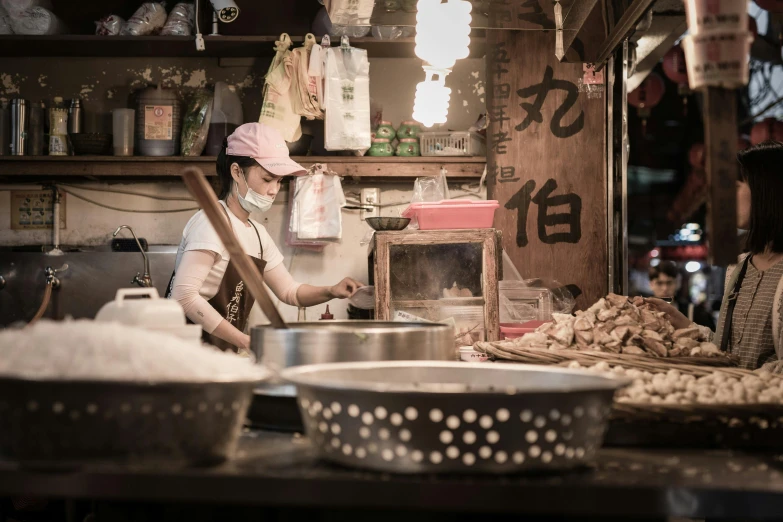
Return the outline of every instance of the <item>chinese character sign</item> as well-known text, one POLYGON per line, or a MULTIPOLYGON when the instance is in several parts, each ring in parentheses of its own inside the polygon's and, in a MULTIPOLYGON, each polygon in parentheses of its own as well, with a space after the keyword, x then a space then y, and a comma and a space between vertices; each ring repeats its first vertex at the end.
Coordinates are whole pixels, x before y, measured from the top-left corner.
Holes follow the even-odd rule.
POLYGON ((581 221, 582 199, 576 194, 571 193, 556 195, 552 195, 558 188, 557 182, 553 179, 549 179, 534 196, 537 183, 533 180, 527 181, 524 185, 505 205, 505 209, 517 211, 517 227, 516 242, 518 247, 526 247, 529 242, 527 235, 527 219, 531 202, 537 206, 537 230, 539 239, 545 244, 569 243, 576 244, 581 240, 581 221), (557 232, 549 230, 559 225, 564 226, 566 230, 557 232))

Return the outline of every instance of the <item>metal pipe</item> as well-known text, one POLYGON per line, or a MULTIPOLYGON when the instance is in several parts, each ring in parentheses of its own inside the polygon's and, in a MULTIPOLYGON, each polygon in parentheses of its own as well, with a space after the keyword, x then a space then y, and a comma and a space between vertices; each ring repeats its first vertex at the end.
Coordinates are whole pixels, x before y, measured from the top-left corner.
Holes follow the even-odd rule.
POLYGON ((143 257, 144 263, 144 271, 143 275, 137 274, 133 280, 132 283, 136 284, 141 287, 153 287, 150 272, 149 260, 141 244, 132 228, 127 225, 121 225, 113 233, 112 237, 116 237, 119 232, 123 229, 128 229, 132 235, 143 257))
POLYGON ((53 187, 53 234, 53 249, 59 252, 60 242, 60 229, 59 225, 60 221, 60 195, 59 191, 57 187, 53 187))

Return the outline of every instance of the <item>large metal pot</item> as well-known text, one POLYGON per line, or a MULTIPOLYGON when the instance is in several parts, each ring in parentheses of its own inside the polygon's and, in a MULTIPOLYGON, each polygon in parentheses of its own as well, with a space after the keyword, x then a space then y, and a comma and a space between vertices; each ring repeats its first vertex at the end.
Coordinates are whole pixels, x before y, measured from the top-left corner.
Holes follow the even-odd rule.
POLYGON ((276 371, 288 367, 309 364, 320 364, 334 362, 407 360, 455 360, 454 335, 452 326, 430 323, 413 323, 370 321, 323 321, 290 324, 288 329, 279 329, 268 326, 253 327, 251 331, 251 347, 259 362, 276 371))
MULTIPOLYGON (((431 323, 414 323, 371 321, 330 321, 303 323, 290 323, 288 329, 277 329, 270 326, 258 326, 251 329, 251 347, 258 361, 276 373, 288 367, 336 362, 409 360, 456 360, 453 326, 431 323)), ((273 378, 256 390, 249 416, 251 423, 260 427, 272 429, 302 430, 301 419, 297 411, 295 387, 273 378)))

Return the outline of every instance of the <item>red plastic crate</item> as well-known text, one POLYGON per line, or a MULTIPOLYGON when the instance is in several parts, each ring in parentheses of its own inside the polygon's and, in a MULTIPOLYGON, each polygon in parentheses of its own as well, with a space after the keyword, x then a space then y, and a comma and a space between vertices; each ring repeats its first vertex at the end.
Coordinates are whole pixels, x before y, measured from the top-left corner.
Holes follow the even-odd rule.
POLYGON ((409 218, 417 218, 419 230, 467 229, 486 228, 492 228, 495 210, 500 207, 497 200, 479 201, 467 201, 445 200, 436 203, 430 202, 413 203, 402 213, 402 217, 409 218))

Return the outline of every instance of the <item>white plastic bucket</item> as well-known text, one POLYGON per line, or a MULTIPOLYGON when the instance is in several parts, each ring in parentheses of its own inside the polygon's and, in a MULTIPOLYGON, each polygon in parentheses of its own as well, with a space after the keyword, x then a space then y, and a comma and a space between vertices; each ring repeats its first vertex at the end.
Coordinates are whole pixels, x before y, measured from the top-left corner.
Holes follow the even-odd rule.
POLYGON ((718 32, 739 32, 748 30, 748 0, 685 0, 687 24, 691 35, 700 35, 718 32))
POLYGON ((682 46, 685 53, 687 70, 690 88, 695 89, 710 86, 714 87, 735 88, 747 85, 749 80, 749 58, 752 36, 750 32, 746 30, 741 32, 686 36, 683 40, 682 46))

